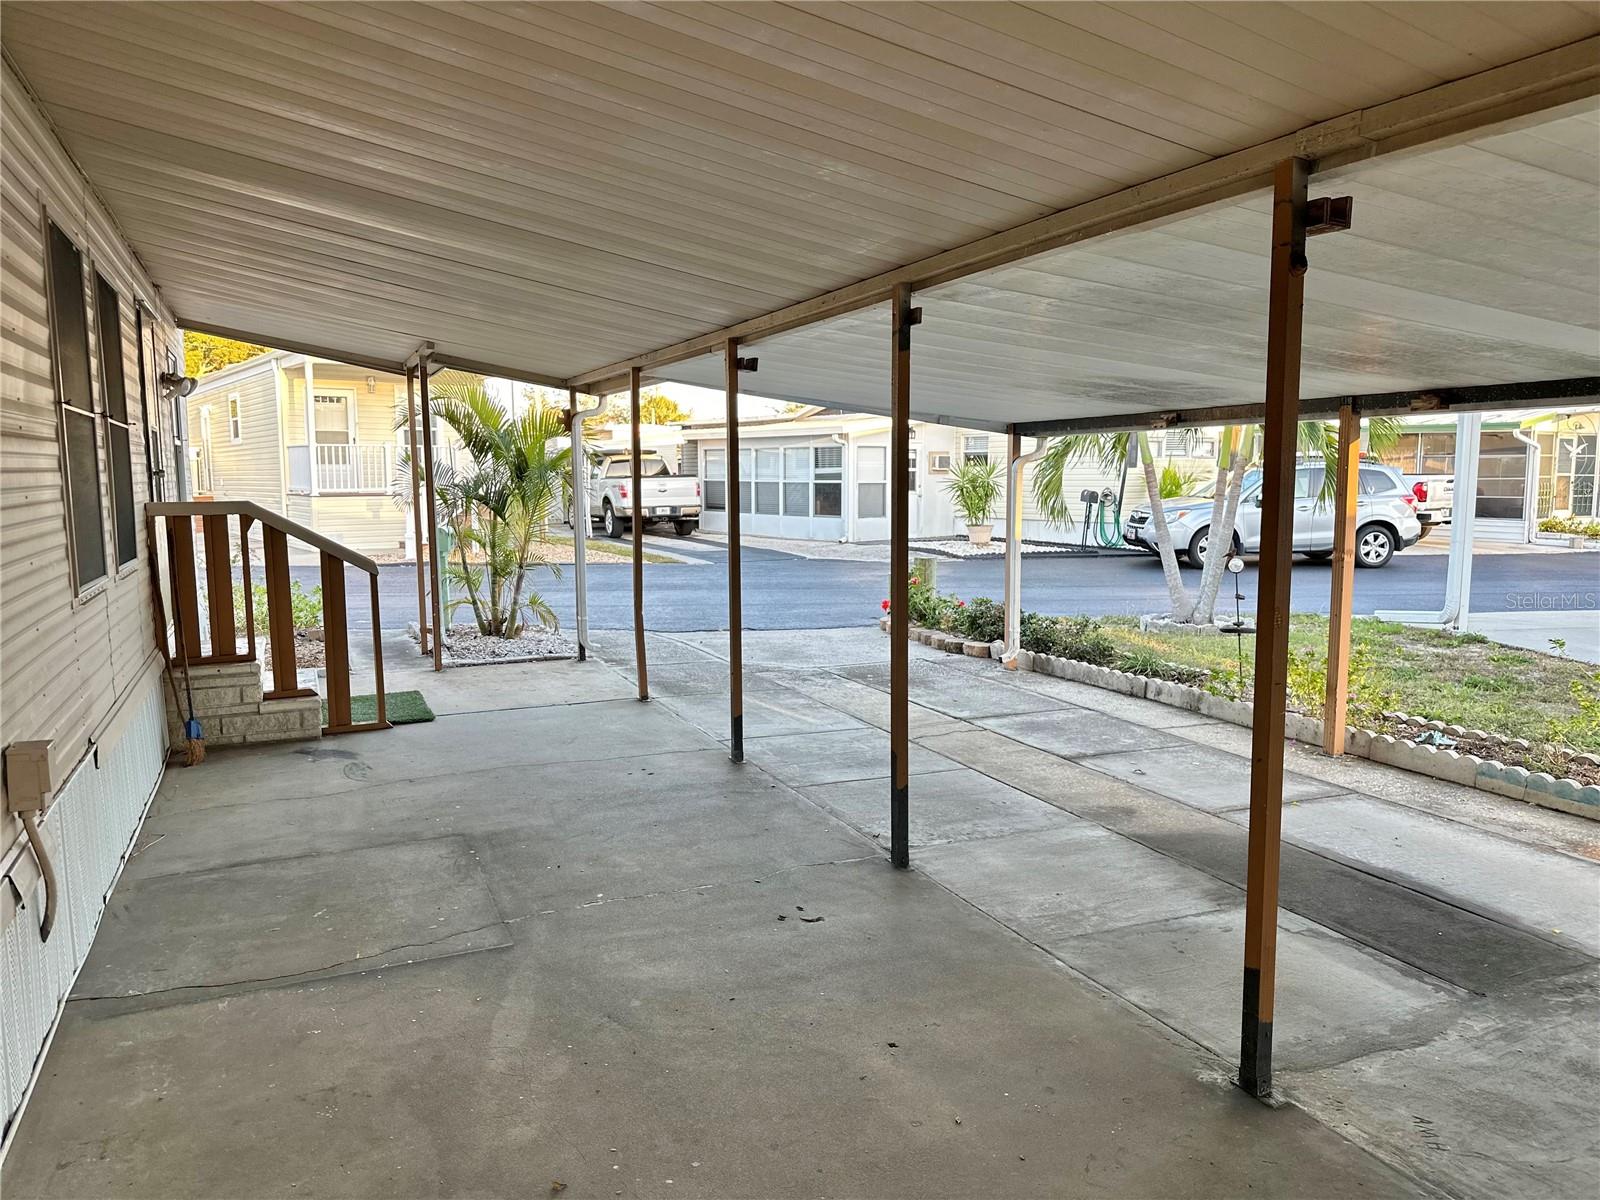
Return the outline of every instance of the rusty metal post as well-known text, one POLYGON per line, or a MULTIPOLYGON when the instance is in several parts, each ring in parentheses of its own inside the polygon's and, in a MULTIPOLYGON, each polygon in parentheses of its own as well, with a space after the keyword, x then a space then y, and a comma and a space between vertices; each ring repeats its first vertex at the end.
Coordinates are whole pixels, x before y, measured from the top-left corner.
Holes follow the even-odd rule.
POLYGON ((643 547, 644 511, 642 491, 641 402, 641 370, 634 366, 629 372, 631 440, 632 577, 636 665, 638 680, 638 700, 649 701, 643 598, 643 547))
POLYGON ((1275 171, 1263 446, 1262 524, 1252 734, 1252 753, 1239 1086, 1255 1097, 1270 1096, 1282 805, 1294 487, 1296 461, 1305 258, 1305 214, 1309 161, 1292 157, 1279 163, 1275 171))
POLYGON ((419 357, 418 367, 427 523, 432 626, 432 656, 435 671, 442 671, 442 648, 445 632, 441 610, 441 576, 442 566, 438 552, 436 497, 436 468, 432 434, 429 377, 430 359, 425 353, 419 357))
POLYGON ((921 314, 911 306, 911 286, 902 283, 894 288, 891 315, 891 410, 890 485, 891 504, 890 655, 891 863, 898 868, 910 867, 908 794, 909 754, 909 632, 908 623, 909 579, 909 551, 910 365, 911 329, 921 314))
POLYGON ((739 481, 739 428, 738 405, 740 361, 737 339, 730 338, 725 342, 726 476, 727 553, 730 696, 730 756, 734 762, 744 762, 743 727, 741 525, 738 499, 739 481))
POLYGON ((415 545, 419 625, 419 653, 426 655, 430 653, 430 623, 428 609, 428 592, 423 555, 423 518, 420 489, 420 471, 415 388, 417 368, 407 365, 406 372, 407 424, 408 432, 412 507, 415 545))
POLYGON ((1331 581, 1324 714, 1324 751, 1330 755, 1342 755, 1345 747, 1353 595, 1354 553, 1359 487, 1359 447, 1361 420, 1358 408, 1352 404, 1341 406, 1337 438, 1334 544, 1331 581))

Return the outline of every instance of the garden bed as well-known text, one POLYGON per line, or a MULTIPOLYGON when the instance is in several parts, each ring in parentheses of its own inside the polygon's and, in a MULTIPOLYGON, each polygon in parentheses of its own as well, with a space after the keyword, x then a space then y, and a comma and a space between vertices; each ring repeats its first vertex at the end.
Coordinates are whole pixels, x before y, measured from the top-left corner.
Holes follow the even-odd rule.
MULTIPOLYGON (((513 639, 488 636, 479 632, 476 624, 452 624, 445 636, 443 662, 450 666, 469 666, 554 660, 575 657, 576 645, 559 632, 540 628, 527 629, 520 637, 513 639)), ((413 622, 408 628, 408 635, 415 641, 419 640, 417 625, 413 622)))

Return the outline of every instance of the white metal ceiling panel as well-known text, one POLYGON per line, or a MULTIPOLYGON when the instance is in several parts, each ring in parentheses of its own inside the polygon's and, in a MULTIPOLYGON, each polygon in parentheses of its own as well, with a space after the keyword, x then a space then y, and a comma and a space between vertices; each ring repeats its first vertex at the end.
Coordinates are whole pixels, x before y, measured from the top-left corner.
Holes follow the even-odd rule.
MULTIPOLYGON (((1308 245, 1302 395, 1356 395, 1600 375, 1600 115, 1592 108, 1555 120, 1407 156, 1356 165, 1314 180, 1314 194, 1351 194, 1355 201, 1353 230, 1314 238, 1308 245)), ((1258 403, 1264 388, 1270 197, 1259 196, 1148 227, 1096 239, 917 293, 924 318, 913 335, 912 408, 919 416, 977 425, 1258 403)), ((888 411, 889 313, 881 307, 749 345, 762 363, 750 391, 877 412, 888 411)), ((720 361, 701 360, 655 372, 656 377, 720 386, 720 361)))
MULTIPOLYGON (((247 330, 268 341, 338 348, 366 360, 397 361, 428 340, 443 353, 565 378, 809 298, 974 239, 1340 116, 1600 33, 1595 8, 1580 4, 992 4, 44 3, 10 0, 3 45, 181 316, 197 324, 247 330)), ((1018 399, 1060 395, 1048 369, 1018 399)), ((953 396, 966 375, 934 365, 953 396)))

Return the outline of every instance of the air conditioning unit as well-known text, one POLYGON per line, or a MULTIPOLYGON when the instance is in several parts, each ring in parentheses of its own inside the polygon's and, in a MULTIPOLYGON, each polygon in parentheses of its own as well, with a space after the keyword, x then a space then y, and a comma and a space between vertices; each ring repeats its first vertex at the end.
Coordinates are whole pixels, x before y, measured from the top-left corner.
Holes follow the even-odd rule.
POLYGON ((930 472, 938 472, 947 473, 951 471, 951 455, 947 452, 930 452, 928 459, 928 468, 930 472))

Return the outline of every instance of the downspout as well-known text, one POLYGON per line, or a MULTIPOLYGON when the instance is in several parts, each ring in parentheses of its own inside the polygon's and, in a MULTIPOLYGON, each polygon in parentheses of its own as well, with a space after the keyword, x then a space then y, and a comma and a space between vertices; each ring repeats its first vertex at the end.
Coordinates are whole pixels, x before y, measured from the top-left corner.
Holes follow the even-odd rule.
MULTIPOLYGON (((1022 514, 1024 502, 1022 480, 1024 467, 1042 455, 1048 447, 1049 439, 1040 437, 1033 449, 1024 454, 1014 452, 1009 461, 1006 500, 1007 510, 1004 585, 1005 617, 1002 665, 1009 670, 1015 670, 1020 647, 1022 514)), ((1020 449, 1021 438, 1013 443, 1014 448, 1020 449)))
POLYGON ((1513 437, 1531 449, 1525 469, 1524 490, 1524 543, 1533 543, 1538 525, 1538 493, 1542 451, 1537 439, 1528 435, 1522 429, 1512 430, 1513 437))
POLYGON ((840 475, 841 493, 840 502, 843 533, 838 540, 842 544, 853 542, 853 514, 850 502, 852 489, 847 484, 849 440, 843 433, 830 435, 829 440, 841 447, 841 468, 840 475))
POLYGON ((587 466, 583 434, 583 418, 599 411, 604 403, 600 397, 592 397, 592 406, 585 408, 578 407, 578 392, 569 388, 569 407, 566 416, 570 445, 571 492, 573 539, 573 570, 575 593, 575 620, 578 662, 587 661, 588 641, 586 580, 586 540, 591 527, 587 478, 587 466))

